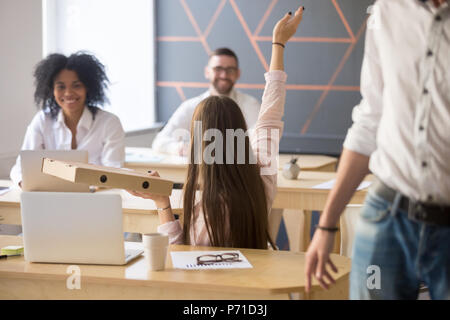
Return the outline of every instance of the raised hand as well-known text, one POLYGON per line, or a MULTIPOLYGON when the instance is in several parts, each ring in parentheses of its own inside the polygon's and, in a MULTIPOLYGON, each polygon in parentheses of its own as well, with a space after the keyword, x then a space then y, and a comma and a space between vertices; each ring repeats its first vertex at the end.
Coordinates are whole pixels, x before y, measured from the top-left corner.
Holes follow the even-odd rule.
POLYGON ((286 44, 291 37, 295 34, 300 23, 301 22, 304 8, 302 5, 296 11, 293 17, 290 13, 287 13, 282 19, 278 21, 273 30, 273 42, 276 43, 286 44))
POLYGON ((304 8, 302 6, 298 8, 293 17, 291 13, 286 14, 284 17, 277 22, 273 29, 273 40, 271 60, 269 70, 284 70, 284 58, 283 54, 285 45, 288 40, 294 35, 301 21, 304 8))

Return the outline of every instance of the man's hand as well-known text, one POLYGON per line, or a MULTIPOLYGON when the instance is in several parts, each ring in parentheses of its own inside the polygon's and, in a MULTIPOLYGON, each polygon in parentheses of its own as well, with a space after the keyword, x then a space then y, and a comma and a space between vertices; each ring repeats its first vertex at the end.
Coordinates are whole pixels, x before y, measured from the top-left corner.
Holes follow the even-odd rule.
MULTIPOLYGON (((319 225, 323 227, 329 227, 336 226, 339 220, 339 216, 344 210, 358 186, 364 178, 369 172, 369 156, 363 155, 345 148, 341 155, 335 184, 329 194, 319 221, 319 225)), ((326 269, 328 264, 335 273, 337 269, 330 259, 330 254, 333 248, 335 233, 319 229, 317 229, 310 244, 306 254, 305 270, 306 282, 306 291, 308 292, 311 287, 311 278, 313 274, 316 277, 322 287, 326 289, 331 284, 335 281, 326 269)))
POLYGON ((306 254, 305 270, 306 284, 306 292, 310 291, 312 274, 318 280, 321 287, 325 289, 328 289, 330 285, 335 283, 335 281, 326 268, 328 264, 334 272, 338 271, 336 267, 330 259, 330 254, 333 248, 335 233, 318 229, 317 228, 306 254))

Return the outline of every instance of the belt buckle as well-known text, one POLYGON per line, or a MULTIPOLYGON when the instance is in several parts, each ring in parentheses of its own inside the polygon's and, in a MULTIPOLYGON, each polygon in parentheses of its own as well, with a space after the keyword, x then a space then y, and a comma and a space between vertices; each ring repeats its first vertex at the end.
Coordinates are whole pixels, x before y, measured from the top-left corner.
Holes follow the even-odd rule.
POLYGON ((411 220, 421 222, 426 222, 427 214, 426 210, 421 202, 414 202, 410 200, 408 206, 408 218, 411 220))

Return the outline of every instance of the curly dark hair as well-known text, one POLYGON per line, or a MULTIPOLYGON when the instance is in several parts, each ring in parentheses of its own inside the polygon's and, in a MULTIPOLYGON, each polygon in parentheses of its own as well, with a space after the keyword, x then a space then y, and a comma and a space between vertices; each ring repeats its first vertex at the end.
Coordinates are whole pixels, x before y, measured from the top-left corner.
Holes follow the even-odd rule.
POLYGON ((55 76, 63 69, 71 70, 77 73, 80 80, 86 88, 86 105, 91 112, 94 119, 98 108, 109 102, 105 92, 108 86, 109 80, 106 74, 104 65, 93 55, 83 51, 79 51, 72 54, 68 57, 62 54, 51 54, 37 64, 34 72, 35 84, 35 88, 34 99, 38 107, 50 114, 53 119, 55 119, 61 107, 56 102, 53 94, 54 82, 55 76))

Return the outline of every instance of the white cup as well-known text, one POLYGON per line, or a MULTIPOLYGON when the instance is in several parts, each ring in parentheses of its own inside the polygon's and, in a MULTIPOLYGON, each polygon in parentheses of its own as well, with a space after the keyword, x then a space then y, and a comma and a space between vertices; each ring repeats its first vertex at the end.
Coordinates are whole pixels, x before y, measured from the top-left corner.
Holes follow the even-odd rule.
POLYGON ((149 270, 156 271, 160 270, 164 270, 166 261, 169 239, 167 234, 159 233, 151 233, 147 234, 143 234, 142 239, 145 259, 149 270))

